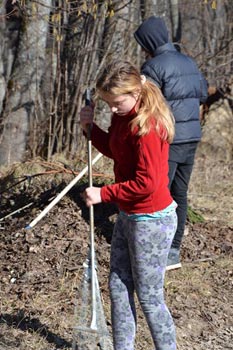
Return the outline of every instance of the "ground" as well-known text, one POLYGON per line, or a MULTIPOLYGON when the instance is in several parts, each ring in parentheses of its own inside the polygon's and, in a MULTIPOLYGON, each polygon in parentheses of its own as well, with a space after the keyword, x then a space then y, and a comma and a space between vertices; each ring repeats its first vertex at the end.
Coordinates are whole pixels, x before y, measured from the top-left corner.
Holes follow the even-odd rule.
MULTIPOLYGON (((73 178, 66 168, 60 169, 49 163, 37 162, 39 172, 33 163, 26 163, 15 168, 1 173, 0 185, 1 201, 0 242, 0 305, 1 309, 0 330, 0 350, 40 350, 71 349, 75 337, 76 349, 101 349, 101 345, 95 337, 83 335, 87 342, 86 347, 78 344, 81 336, 73 327, 81 325, 79 320, 84 309, 90 307, 90 301, 83 299, 81 293, 83 289, 85 268, 83 264, 88 256, 90 228, 88 218, 89 213, 79 196, 85 185, 85 178, 75 186, 31 229, 25 228, 73 178), (41 175, 28 177, 28 173, 41 175), (14 213, 19 207, 23 209, 14 213)), ((190 201, 193 211, 193 219, 188 221, 182 248, 182 269, 166 272, 165 291, 167 303, 176 324, 178 350, 223 350, 232 349, 233 339, 233 319, 232 296, 233 279, 232 206, 232 194, 221 196, 221 187, 230 182, 230 166, 218 182, 213 184, 200 174, 200 167, 203 167, 203 160, 198 158, 190 190, 190 201), (211 201, 209 194, 214 192, 217 196, 211 201), (200 197, 204 199, 201 203, 200 197)), ((116 216, 116 209, 113 205, 102 204, 95 206, 95 245, 99 286, 105 314, 104 322, 111 334, 111 325, 107 279, 109 267, 109 253, 112 230, 116 216)), ((138 305, 138 328, 135 350, 153 350, 153 345, 144 319, 138 305)), ((106 176, 106 164, 101 160, 99 168, 95 169, 94 182, 111 181, 111 176, 106 176)), ((216 175, 216 162, 213 168, 216 175)), ((222 163, 218 168, 220 173, 222 167, 222 163)))

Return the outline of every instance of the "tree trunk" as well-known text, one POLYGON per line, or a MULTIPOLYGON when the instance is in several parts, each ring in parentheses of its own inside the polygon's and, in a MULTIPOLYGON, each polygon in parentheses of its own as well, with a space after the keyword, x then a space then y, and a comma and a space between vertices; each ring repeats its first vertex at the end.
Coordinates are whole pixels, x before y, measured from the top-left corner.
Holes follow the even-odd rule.
POLYGON ((24 158, 27 142, 27 138, 29 131, 29 125, 33 125, 32 119, 34 115, 35 105, 38 100, 40 81, 43 71, 45 56, 45 51, 48 27, 48 20, 43 19, 49 15, 49 7, 51 4, 51 0, 42 0, 39 5, 31 4, 30 18, 24 19, 24 23, 20 25, 19 41, 16 54, 12 63, 8 80, 8 90, 5 97, 5 106, 2 117, 2 135, 0 143, 0 164, 8 164, 20 161, 24 158), (38 12, 41 16, 36 16, 38 12))
MULTIPOLYGON (((86 150, 86 141, 82 134, 79 121, 79 113, 84 101, 84 92, 87 87, 93 88, 98 74, 104 65, 112 59, 126 59, 136 64, 139 69, 144 59, 139 46, 132 35, 142 20, 152 15, 164 17, 173 41, 177 42, 182 51, 194 57, 210 83, 223 88, 231 83, 232 58, 232 21, 233 11, 230 0, 215 2, 217 9, 210 7, 214 2, 208 2, 188 0, 184 2, 176 0, 125 0, 65 1, 61 0, 19 1, 3 0, 0 10, 1 19, 0 28, 0 165, 38 156, 49 159, 56 153, 63 153, 66 158, 81 158, 86 150)), ((96 119, 99 125, 106 129, 111 121, 108 107, 101 102, 96 109, 96 119)))

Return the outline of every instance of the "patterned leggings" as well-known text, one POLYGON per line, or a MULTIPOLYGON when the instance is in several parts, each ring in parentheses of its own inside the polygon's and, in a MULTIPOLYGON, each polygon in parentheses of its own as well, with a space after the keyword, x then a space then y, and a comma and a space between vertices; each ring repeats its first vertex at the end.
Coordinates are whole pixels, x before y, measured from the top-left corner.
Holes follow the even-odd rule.
POLYGON ((138 298, 150 330, 156 350, 176 350, 176 340, 174 323, 164 300, 164 278, 168 253, 176 230, 177 222, 176 212, 174 212, 162 218, 143 221, 134 221, 126 216, 120 214, 115 225, 111 246, 111 264, 109 281, 111 301, 112 319, 114 350, 133 350, 136 330, 136 313, 134 299, 134 291, 136 291, 138 298))

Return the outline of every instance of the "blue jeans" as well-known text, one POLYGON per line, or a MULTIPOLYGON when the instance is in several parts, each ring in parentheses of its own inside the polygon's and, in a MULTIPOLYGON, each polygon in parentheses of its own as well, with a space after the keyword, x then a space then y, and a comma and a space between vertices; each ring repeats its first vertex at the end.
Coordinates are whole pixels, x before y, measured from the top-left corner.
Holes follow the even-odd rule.
POLYGON ((184 231, 187 215, 187 210, 188 206, 187 199, 188 187, 194 163, 195 153, 197 148, 198 142, 191 142, 193 143, 179 144, 174 144, 170 145, 169 158, 169 187, 173 198, 178 205, 176 210, 178 221, 177 230, 175 234, 174 239, 172 243, 172 248, 180 249, 181 244, 184 233, 184 231))
POLYGON ((134 290, 136 292, 152 336, 156 350, 176 350, 176 342, 175 329, 173 320, 164 300, 164 293, 163 289, 165 272, 169 250, 175 233, 177 222, 177 218, 175 210, 172 213, 162 218, 143 221, 135 221, 123 215, 119 215, 114 228, 111 245, 110 274, 109 282, 110 290, 113 334, 114 350, 133 350, 136 330, 136 312, 134 300, 134 290))

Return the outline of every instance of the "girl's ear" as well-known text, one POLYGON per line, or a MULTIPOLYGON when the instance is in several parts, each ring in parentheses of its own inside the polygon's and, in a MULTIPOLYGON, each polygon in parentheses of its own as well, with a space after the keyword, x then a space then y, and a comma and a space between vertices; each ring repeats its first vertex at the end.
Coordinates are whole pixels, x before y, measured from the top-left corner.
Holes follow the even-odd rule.
POLYGON ((136 90, 133 94, 133 95, 136 100, 137 101, 141 93, 141 92, 139 89, 137 92, 136 90))
POLYGON ((137 101, 139 97, 139 92, 135 92, 134 91, 133 96, 135 99, 137 101))

